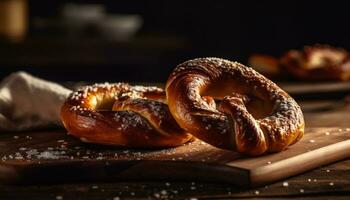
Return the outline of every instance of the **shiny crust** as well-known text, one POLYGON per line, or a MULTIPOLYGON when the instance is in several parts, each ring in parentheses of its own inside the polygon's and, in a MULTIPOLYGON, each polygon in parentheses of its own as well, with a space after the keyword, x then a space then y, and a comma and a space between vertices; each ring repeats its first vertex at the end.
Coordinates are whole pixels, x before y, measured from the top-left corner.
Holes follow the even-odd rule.
POLYGON ((85 87, 71 94, 62 107, 61 112, 61 118, 65 127, 70 134, 78 138, 84 142, 130 147, 147 148, 172 147, 181 145, 189 141, 192 137, 177 125, 176 121, 173 119, 165 102, 165 94, 162 89, 154 87, 132 86, 123 83, 111 84, 97 84, 85 87))
POLYGON ((281 57, 281 65, 287 71, 295 77, 299 79, 306 80, 338 80, 345 81, 350 80, 350 58, 349 54, 346 50, 339 48, 332 47, 327 45, 316 45, 312 46, 306 46, 300 51, 295 50, 291 50, 281 57))
POLYGON ((177 66, 168 79, 166 86, 167 99, 169 108, 175 119, 182 128, 192 134, 196 137, 216 147, 232 150, 251 155, 260 155, 266 152, 276 152, 284 150, 290 145, 296 142, 303 136, 304 130, 304 121, 303 114, 298 104, 285 92, 272 82, 252 69, 239 63, 217 58, 200 58, 185 62, 177 66))

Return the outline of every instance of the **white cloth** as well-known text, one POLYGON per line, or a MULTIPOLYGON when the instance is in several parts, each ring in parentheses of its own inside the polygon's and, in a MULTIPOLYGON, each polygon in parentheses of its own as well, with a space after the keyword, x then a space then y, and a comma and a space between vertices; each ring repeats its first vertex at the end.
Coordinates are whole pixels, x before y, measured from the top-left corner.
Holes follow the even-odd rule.
POLYGON ((61 126, 60 113, 60 109, 65 99, 71 91, 58 84, 34 77, 25 72, 16 72, 3 79, 0 85, 0 132, 9 131, 20 131, 46 127, 53 126, 61 126))

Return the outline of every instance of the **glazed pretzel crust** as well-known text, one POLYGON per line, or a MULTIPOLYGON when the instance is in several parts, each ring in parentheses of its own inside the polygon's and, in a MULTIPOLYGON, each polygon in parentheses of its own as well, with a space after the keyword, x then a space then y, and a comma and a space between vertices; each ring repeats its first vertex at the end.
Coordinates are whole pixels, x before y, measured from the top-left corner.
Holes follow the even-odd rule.
POLYGON ((63 123, 69 134, 79 138, 84 142, 130 147, 147 148, 154 148, 178 146, 187 142, 193 137, 181 129, 171 115, 165 101, 165 93, 162 89, 154 87, 132 86, 123 83, 109 84, 105 84, 97 84, 85 87, 71 94, 62 107, 61 112, 61 118, 63 123))
POLYGON ((251 155, 260 155, 266 152, 276 152, 284 150, 290 145, 296 142, 303 136, 304 130, 304 121, 302 112, 298 104, 285 92, 272 82, 252 69, 245 66, 239 63, 217 58, 200 58, 185 62, 177 66, 167 81, 166 88, 167 100, 170 111, 180 126, 198 138, 216 147, 232 150, 251 155))

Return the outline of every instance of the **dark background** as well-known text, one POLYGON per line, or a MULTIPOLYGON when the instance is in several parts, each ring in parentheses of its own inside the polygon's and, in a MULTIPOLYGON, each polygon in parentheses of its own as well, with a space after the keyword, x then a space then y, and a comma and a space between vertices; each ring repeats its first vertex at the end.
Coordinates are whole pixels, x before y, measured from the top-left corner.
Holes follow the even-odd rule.
POLYGON ((349 2, 337 0, 329 1, 262 1, 243 0, 239 1, 142 1, 138 0, 118 1, 66 1, 62 0, 38 1, 28 1, 29 19, 29 25, 27 33, 23 40, 14 42, 2 37, 0 44, 0 79, 13 71, 25 70, 41 77, 57 81, 103 81, 162 82, 166 80, 171 70, 178 64, 190 58, 209 56, 221 57, 245 63, 251 53, 263 53, 278 56, 292 48, 300 48, 305 45, 323 43, 350 49, 349 2), (108 13, 131 14, 137 14, 143 17, 143 26, 132 39, 124 41, 115 41, 107 40, 93 29, 87 28, 85 33, 77 37, 67 36, 67 30, 58 26, 60 11, 63 5, 69 2, 80 4, 104 4, 108 13), (44 25, 40 25, 37 20, 46 21, 44 25))

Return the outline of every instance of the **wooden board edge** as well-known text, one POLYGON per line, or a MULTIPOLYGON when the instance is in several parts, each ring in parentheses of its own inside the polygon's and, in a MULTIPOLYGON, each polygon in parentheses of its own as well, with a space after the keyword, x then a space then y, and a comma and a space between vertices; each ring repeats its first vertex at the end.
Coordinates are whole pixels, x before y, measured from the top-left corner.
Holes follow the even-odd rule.
POLYGON ((136 160, 128 161, 106 160, 92 161, 73 161, 49 163, 45 164, 45 162, 37 163, 31 163, 26 166, 22 164, 9 163, 3 164, 0 163, 0 183, 5 184, 29 184, 74 182, 85 181, 105 181, 107 182, 118 181, 198 181, 224 183, 233 184, 242 187, 246 187, 250 185, 250 178, 249 171, 245 169, 210 163, 187 161, 176 161, 136 160))
POLYGON ((350 140, 347 140, 340 142, 317 149, 309 152, 286 159, 282 161, 277 162, 254 169, 250 171, 251 187, 260 186, 293 176, 324 165, 332 163, 350 157, 350 140))

